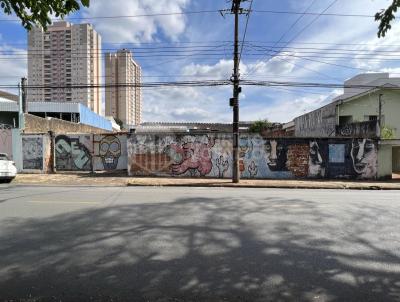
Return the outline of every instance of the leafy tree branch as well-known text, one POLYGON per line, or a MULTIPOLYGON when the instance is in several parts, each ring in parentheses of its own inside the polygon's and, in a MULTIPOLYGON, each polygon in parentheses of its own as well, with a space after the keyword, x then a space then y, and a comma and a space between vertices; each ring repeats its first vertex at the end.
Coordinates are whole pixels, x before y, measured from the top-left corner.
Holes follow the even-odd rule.
POLYGON ((29 30, 35 25, 39 26, 45 29, 51 24, 50 16, 54 15, 62 18, 70 13, 77 11, 83 6, 88 7, 91 0, 0 0, 0 5, 4 12, 10 16, 13 12, 21 21, 23 27, 29 30))

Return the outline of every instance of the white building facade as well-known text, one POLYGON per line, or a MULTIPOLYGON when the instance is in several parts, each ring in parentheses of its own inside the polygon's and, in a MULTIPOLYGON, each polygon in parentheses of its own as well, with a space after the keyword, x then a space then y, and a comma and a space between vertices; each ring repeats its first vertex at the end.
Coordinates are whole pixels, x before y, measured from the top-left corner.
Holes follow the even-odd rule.
POLYGON ((97 114, 102 114, 101 81, 101 37, 93 28, 91 24, 73 24, 62 21, 49 26, 45 33, 42 28, 33 28, 28 34, 28 101, 33 102, 67 102, 80 103, 89 108, 97 114))
POLYGON ((105 81, 106 85, 105 92, 105 115, 121 120, 123 123, 125 128, 129 128, 131 126, 141 124, 142 107, 141 90, 141 68, 134 60, 131 52, 126 49, 122 49, 115 53, 105 53, 105 81))

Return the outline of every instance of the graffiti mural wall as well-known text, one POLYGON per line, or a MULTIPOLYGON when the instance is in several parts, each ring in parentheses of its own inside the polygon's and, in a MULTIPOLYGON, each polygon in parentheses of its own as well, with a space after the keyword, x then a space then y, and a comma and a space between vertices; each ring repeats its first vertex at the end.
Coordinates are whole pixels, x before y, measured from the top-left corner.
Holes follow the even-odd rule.
POLYGON ((123 170, 127 170, 127 135, 113 135, 107 134, 105 135, 94 135, 93 141, 94 151, 93 162, 94 170, 99 171, 105 170, 106 171, 123 170))
POLYGON ((43 161, 44 157, 43 146, 43 136, 23 136, 22 139, 22 143, 23 165, 23 170, 38 170, 43 171, 43 161))
MULTIPOLYGON (((369 139, 321 139, 265 138, 258 135, 241 135, 239 152, 240 156, 239 166, 242 178, 254 178, 263 179, 274 178, 278 179, 297 178, 337 178, 360 179, 374 179, 377 175, 377 142, 369 139)), ((128 173, 132 176, 168 176, 230 178, 232 174, 232 136, 228 134, 168 135, 140 134, 131 136, 128 140, 128 173)))
POLYGON ((230 177, 232 171, 231 167, 232 157, 231 151, 232 147, 231 135, 198 135, 194 136, 190 135, 133 135, 128 140, 128 171, 129 175, 146 176, 151 175, 170 176, 193 177, 230 177))
POLYGON ((12 130, 10 129, 0 129, 0 153, 6 153, 11 159, 12 157, 12 130))
POLYGON ((58 135, 55 139, 55 157, 56 169, 59 171, 92 171, 92 164, 93 144, 92 135, 58 135))

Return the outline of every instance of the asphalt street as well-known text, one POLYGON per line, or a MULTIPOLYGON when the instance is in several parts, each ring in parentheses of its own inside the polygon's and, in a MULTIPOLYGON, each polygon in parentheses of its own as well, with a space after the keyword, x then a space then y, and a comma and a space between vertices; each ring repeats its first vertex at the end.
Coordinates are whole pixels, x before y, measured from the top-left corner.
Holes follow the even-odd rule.
POLYGON ((226 188, 97 187, 54 187, 20 186, 0 184, 0 301, 278 301, 400 301, 400 191, 305 190, 226 188))

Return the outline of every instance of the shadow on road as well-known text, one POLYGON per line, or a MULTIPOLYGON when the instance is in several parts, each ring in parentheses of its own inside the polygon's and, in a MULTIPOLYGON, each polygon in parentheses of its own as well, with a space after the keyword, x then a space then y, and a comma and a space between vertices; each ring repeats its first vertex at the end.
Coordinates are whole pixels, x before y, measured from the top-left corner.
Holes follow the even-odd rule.
POLYGON ((318 204, 298 199, 287 201, 277 199, 249 200, 194 198, 181 198, 172 203, 158 203, 99 208, 57 216, 47 219, 9 219, 0 228, 0 298, 5 299, 25 299, 29 301, 395 301, 400 299, 399 256, 375 243, 384 240, 378 236, 373 240, 366 239, 368 234, 381 228, 376 215, 386 215, 395 222, 399 218, 381 208, 350 207, 339 217, 321 209, 318 204), (376 264, 383 263, 384 267, 376 264))

